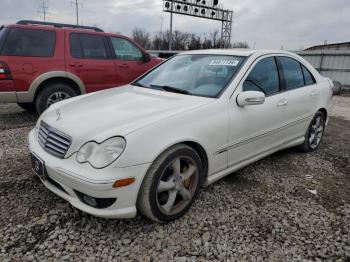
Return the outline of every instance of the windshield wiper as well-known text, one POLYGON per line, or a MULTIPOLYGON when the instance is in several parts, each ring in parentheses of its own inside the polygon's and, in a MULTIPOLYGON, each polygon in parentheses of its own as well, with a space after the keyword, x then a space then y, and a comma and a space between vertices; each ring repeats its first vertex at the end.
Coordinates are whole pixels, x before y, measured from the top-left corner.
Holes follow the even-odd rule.
POLYGON ((148 87, 138 82, 132 82, 131 85, 142 87, 148 87))
POLYGON ((192 95, 192 93, 186 90, 170 86, 166 85, 157 85, 151 84, 150 87, 158 88, 163 90, 165 91, 177 93, 189 95, 192 95))

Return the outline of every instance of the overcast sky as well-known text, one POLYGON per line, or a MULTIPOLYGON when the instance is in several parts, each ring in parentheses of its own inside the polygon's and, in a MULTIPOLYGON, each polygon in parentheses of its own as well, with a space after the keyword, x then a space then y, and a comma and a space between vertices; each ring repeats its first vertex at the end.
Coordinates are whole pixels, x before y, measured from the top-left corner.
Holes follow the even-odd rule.
MULTIPOLYGON (((219 0, 226 8, 234 10, 234 24, 232 34, 232 41, 247 41, 250 46, 262 49, 280 49, 281 47, 294 50, 324 43, 326 39, 328 43, 350 41, 350 0, 219 0)), ((164 31, 169 28, 169 13, 162 13, 162 0, 79 0, 83 4, 80 8, 80 22, 85 25, 97 25, 106 31, 117 32, 129 35, 135 27, 144 28, 152 34, 161 29, 161 23, 164 31)), ((1 0, 1 7, 0 24, 13 23, 21 19, 29 19, 42 20, 43 16, 39 11, 43 0, 1 0)), ((175 15, 174 20, 174 29, 183 31, 199 33, 203 36, 212 32, 221 26, 220 22, 175 15)), ((48 20, 54 22, 75 23, 75 9, 71 4, 71 0, 45 0, 48 7, 48 20)))

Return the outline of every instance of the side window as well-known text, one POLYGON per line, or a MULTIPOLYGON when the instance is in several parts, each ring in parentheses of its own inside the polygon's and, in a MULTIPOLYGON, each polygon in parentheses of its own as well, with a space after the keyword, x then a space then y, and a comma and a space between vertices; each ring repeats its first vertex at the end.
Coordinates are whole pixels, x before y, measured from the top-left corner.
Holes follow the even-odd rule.
POLYGON ((290 90, 298 88, 304 86, 304 79, 303 74, 300 63, 297 61, 291 58, 287 57, 278 57, 284 76, 286 88, 286 90, 290 90))
POLYGON ((270 95, 279 92, 279 77, 276 63, 274 57, 269 57, 263 59, 256 64, 252 71, 251 71, 243 84, 243 91, 261 91, 265 93, 265 95, 270 95))
POLYGON ((2 55, 13 56, 43 57, 52 57, 54 54, 56 38, 56 33, 53 31, 45 30, 29 29, 15 28, 11 28, 7 36, 6 41, 3 46, 2 55))
POLYGON ((139 61, 143 60, 143 54, 140 49, 136 47, 136 46, 126 39, 121 38, 111 37, 111 41, 113 46, 116 57, 119 60, 126 60, 139 61))
POLYGON ((315 79, 314 78, 308 69, 302 65, 302 68, 304 77, 305 85, 311 85, 316 83, 315 79))
POLYGON ((83 58, 82 48, 81 47, 79 38, 78 34, 74 33, 71 33, 70 36, 70 49, 71 55, 73 58, 77 58, 79 59, 83 58))
POLYGON ((73 33, 70 37, 70 48, 72 57, 76 58, 95 59, 108 59, 108 55, 103 36, 89 34, 73 33))

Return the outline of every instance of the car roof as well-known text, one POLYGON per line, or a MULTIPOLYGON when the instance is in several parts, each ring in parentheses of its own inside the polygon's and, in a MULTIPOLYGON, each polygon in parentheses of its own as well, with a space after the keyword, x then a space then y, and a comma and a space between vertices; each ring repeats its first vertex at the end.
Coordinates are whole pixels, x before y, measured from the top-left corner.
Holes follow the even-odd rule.
POLYGON ((26 25, 18 24, 10 24, 8 25, 4 25, 5 28, 15 28, 32 29, 43 30, 62 31, 67 31, 71 32, 84 33, 95 34, 112 36, 126 38, 130 39, 126 36, 115 33, 103 32, 97 31, 90 29, 79 28, 65 27, 56 27, 48 25, 42 25, 30 24, 26 25))
POLYGON ((240 49, 208 49, 206 50, 196 50, 183 52, 180 54, 202 54, 219 55, 223 55, 242 56, 246 57, 249 56, 254 55, 258 56, 272 54, 285 54, 292 55, 294 54, 287 51, 279 50, 260 50, 240 49))

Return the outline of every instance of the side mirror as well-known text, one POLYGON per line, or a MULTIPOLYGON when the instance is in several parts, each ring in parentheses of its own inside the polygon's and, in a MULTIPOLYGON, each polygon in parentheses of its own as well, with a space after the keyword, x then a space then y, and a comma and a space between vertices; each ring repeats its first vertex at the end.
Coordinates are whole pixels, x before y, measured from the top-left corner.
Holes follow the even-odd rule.
POLYGON ((147 63, 148 62, 151 60, 151 55, 148 53, 143 53, 143 61, 147 63))
POLYGON ((240 93, 237 97, 237 104, 242 107, 244 106, 251 105, 256 105, 263 104, 265 100, 265 94, 261 92, 257 91, 247 91, 240 93))

